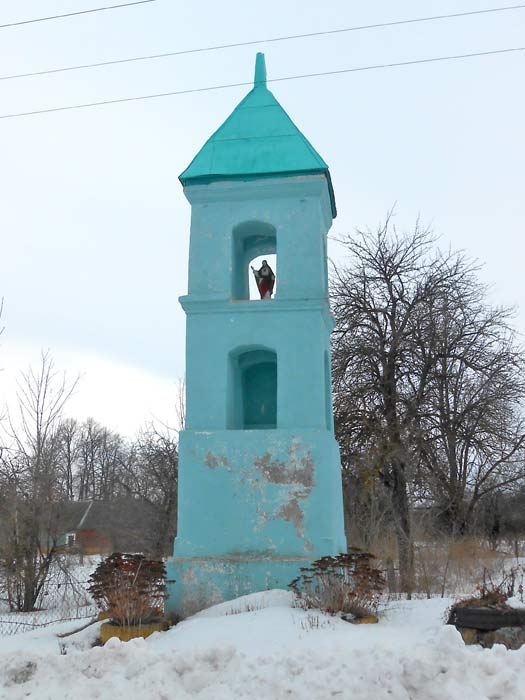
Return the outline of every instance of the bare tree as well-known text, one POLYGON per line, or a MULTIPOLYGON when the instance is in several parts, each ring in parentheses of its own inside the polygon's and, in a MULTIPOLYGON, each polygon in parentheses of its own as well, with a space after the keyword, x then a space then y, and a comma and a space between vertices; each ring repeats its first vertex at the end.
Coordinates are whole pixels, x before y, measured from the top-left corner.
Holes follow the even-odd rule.
POLYGON ((134 442, 123 474, 122 483, 129 494, 142 499, 155 506, 159 514, 159 530, 154 555, 160 557, 171 552, 177 526, 178 468, 178 437, 185 424, 185 382, 179 379, 175 405, 176 423, 175 427, 162 423, 150 423, 138 436, 134 442))
POLYGON ((122 437, 96 422, 93 418, 88 418, 79 428, 77 437, 76 450, 77 454, 76 465, 76 481, 78 485, 78 500, 94 499, 99 500, 108 500, 116 497, 121 494, 121 478, 120 473, 127 458, 128 449, 122 437))
POLYGON ((10 442, 4 451, 0 465, 0 478, 4 492, 2 519, 4 534, 0 547, 0 560, 8 581, 10 602, 17 609, 24 611, 32 610, 43 587, 56 553, 57 537, 57 510, 54 506, 59 491, 58 466, 59 454, 57 434, 64 406, 76 386, 76 382, 68 383, 66 377, 55 371, 53 362, 49 353, 43 353, 38 370, 30 369, 18 383, 18 411, 8 417, 8 428, 4 437, 10 442))
POLYGON ((435 345, 434 337, 437 331, 428 310, 436 300, 442 298, 464 273, 457 256, 434 253, 432 234, 417 223, 413 233, 398 235, 388 215, 386 222, 374 233, 367 231, 341 241, 351 256, 349 264, 334 269, 331 291, 336 326, 333 338, 333 369, 335 420, 345 468, 352 469, 352 465, 364 458, 369 477, 378 479, 390 494, 398 550, 401 590, 411 593, 414 571, 411 525, 411 503, 421 466, 421 430, 436 362, 436 353, 427 349, 435 345))
POLYGON ((460 254, 434 252, 432 235, 417 225, 412 234, 398 235, 389 218, 375 234, 366 232, 342 241, 351 255, 350 263, 335 270, 332 282, 332 295, 336 326, 333 343, 335 421, 345 467, 358 482, 361 495, 368 489, 378 495, 377 482, 389 492, 397 540, 402 590, 412 590, 413 562, 410 504, 423 499, 430 501, 449 533, 460 534, 474 521, 475 510, 484 499, 522 482, 525 476, 525 370, 524 355, 511 324, 511 310, 489 306, 486 288, 477 278, 478 268, 460 254))
POLYGON ((178 457, 178 433, 169 427, 150 424, 145 430, 141 432, 133 444, 129 459, 122 476, 122 484, 128 493, 155 506, 159 514, 159 524, 154 555, 160 557, 170 553, 177 526, 178 457))
POLYGON ((525 366, 523 350, 517 343, 515 331, 510 324, 512 313, 511 309, 491 307, 486 300, 486 289, 476 278, 474 272, 463 265, 463 274, 448 291, 447 295, 434 301, 426 313, 435 330, 431 339, 419 338, 422 348, 436 357, 427 398, 427 409, 422 418, 422 465, 426 472, 426 482, 440 509, 442 522, 453 536, 465 532, 479 503, 496 492, 513 485, 525 477, 525 423, 522 408, 525 397, 525 366))
POLYGON ((78 485, 78 496, 79 500, 86 500, 94 497, 96 490, 98 453, 100 448, 102 428, 93 418, 88 418, 81 426, 78 439, 79 443, 78 448, 79 454, 77 471, 78 485))
POLYGON ((60 485, 61 498, 64 500, 74 500, 75 493, 76 470, 80 453, 79 434, 80 431, 78 423, 74 418, 69 418, 60 422, 57 432, 57 436, 59 456, 58 470, 60 485))

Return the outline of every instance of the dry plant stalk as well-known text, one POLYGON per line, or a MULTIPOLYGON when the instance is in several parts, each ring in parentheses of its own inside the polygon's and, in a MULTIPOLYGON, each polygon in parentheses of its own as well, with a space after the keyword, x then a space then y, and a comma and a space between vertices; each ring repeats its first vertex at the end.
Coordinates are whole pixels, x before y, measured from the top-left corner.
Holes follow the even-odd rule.
POLYGON ((483 581, 476 588, 481 600, 493 601, 495 603, 504 603, 510 598, 516 596, 523 600, 525 569, 522 565, 513 566, 508 572, 503 572, 499 581, 493 579, 490 571, 484 568, 483 581))
POLYGON ((109 613, 112 622, 120 626, 138 625, 152 621, 161 614, 166 596, 166 574, 164 562, 146 559, 143 555, 122 554, 116 553, 105 559, 90 577, 89 591, 101 610, 109 613))
POLYGON ((335 556, 326 556, 316 561, 309 567, 302 567, 300 575, 288 585, 306 608, 316 608, 330 614, 341 613, 349 613, 357 617, 364 617, 376 612, 380 597, 385 587, 385 580, 381 571, 374 565, 375 557, 371 554, 356 548, 350 548, 348 553, 335 556))

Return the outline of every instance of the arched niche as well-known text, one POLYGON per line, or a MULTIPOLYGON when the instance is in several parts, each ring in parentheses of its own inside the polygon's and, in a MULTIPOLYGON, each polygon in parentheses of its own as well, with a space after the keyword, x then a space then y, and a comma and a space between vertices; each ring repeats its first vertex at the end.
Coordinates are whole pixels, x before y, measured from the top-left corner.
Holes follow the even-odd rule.
POLYGON ((228 406, 228 428, 242 430, 265 429, 275 429, 277 425, 277 356, 274 350, 262 347, 241 348, 229 354, 228 406))
POLYGON ((254 220, 244 222, 234 227, 232 239, 233 243, 232 260, 232 299, 237 300, 246 300, 250 298, 249 289, 249 265, 252 260, 259 256, 276 254, 276 229, 270 224, 254 220))

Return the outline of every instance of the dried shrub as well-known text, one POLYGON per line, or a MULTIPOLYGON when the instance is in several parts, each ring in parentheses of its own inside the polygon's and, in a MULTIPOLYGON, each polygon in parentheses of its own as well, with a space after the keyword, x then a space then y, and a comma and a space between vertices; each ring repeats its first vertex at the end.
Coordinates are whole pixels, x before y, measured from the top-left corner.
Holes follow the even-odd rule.
POLYGON ((446 616, 447 624, 453 624, 454 611, 458 608, 472 607, 475 608, 489 608, 503 610, 508 610, 507 600, 512 597, 516 597, 523 602, 524 596, 525 568, 522 565, 517 565, 502 573, 499 579, 494 579, 489 571, 485 568, 482 582, 476 586, 476 594, 468 598, 457 601, 446 611, 446 616))
POLYGON ((499 579, 493 578, 491 572, 484 568, 482 583, 476 586, 476 595, 473 597, 459 603, 459 605, 476 605, 482 607, 490 607, 505 606, 507 600, 512 597, 517 596, 523 601, 524 568, 518 565, 510 568, 508 571, 503 571, 499 579))
POLYGON ((483 580, 481 584, 476 587, 481 598, 494 597, 504 602, 510 598, 516 596, 523 602, 523 587, 525 575, 525 568, 519 564, 503 572, 499 581, 493 579, 489 570, 484 570, 483 580))
POLYGON ((289 587, 295 594, 302 605, 306 608, 316 608, 330 614, 343 613, 359 618, 376 613, 380 597, 385 587, 385 580, 383 574, 375 564, 375 556, 356 548, 350 548, 348 553, 335 556, 326 556, 314 561, 310 567, 301 567, 299 576, 290 583, 289 587))
POLYGON ((105 559, 90 577, 88 590, 102 611, 109 613, 112 623, 122 626, 148 623, 158 618, 162 613, 166 592, 166 571, 163 561, 150 560, 139 554, 125 554, 115 553, 105 559))

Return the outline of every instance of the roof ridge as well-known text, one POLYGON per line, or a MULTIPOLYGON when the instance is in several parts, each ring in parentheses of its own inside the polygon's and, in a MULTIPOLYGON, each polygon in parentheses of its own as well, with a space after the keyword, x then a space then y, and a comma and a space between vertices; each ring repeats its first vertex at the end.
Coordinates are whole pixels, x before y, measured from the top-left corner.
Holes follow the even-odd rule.
POLYGON ((77 527, 77 529, 81 529, 82 526, 87 518, 88 515, 93 505, 93 500, 91 500, 86 510, 77 527))

